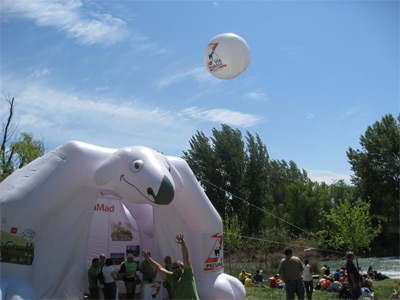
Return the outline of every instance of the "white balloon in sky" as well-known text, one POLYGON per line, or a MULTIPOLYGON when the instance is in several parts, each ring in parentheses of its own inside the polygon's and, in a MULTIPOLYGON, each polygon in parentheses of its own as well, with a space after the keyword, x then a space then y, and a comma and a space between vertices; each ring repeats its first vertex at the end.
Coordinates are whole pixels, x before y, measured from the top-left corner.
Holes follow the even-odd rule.
POLYGON ((233 33, 223 33, 225 34, 220 34, 211 39, 204 51, 203 57, 207 70, 214 76, 221 79, 232 79, 236 77, 246 70, 249 64, 251 55, 249 47, 246 41, 241 37, 233 33))

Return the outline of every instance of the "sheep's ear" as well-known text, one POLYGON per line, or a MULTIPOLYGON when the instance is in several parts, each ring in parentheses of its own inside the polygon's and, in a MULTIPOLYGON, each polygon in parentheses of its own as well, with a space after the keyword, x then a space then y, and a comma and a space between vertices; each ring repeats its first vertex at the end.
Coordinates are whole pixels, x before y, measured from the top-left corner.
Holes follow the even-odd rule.
POLYGON ((170 169, 170 173, 174 181, 175 187, 176 192, 179 192, 183 190, 183 186, 184 184, 182 178, 180 174, 174 165, 171 160, 169 160, 166 156, 166 159, 169 165, 170 169))
POLYGON ((109 182, 116 176, 122 165, 124 161, 123 158, 123 153, 126 151, 123 149, 119 149, 105 161, 102 163, 96 172, 94 176, 94 182, 98 185, 103 185, 109 182))

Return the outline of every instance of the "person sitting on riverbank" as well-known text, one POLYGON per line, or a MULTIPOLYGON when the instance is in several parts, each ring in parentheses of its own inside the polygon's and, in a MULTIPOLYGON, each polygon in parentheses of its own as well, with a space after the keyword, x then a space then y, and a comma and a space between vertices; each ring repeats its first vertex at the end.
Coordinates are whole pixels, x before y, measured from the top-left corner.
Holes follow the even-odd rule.
POLYGON ((316 283, 315 290, 321 290, 322 284, 325 280, 324 276, 322 276, 322 278, 316 283))
POLYGON ((325 274, 326 268, 327 270, 327 265, 325 264, 321 270, 321 274, 320 276, 322 279, 325 274))
POLYGON ((283 287, 283 282, 278 278, 280 277, 279 274, 276 274, 274 277, 270 278, 270 285, 269 283, 270 288, 277 288, 282 289, 283 287))
POLYGON ((326 267, 324 275, 327 275, 325 276, 330 277, 331 276, 330 267, 326 267))
POLYGON ((242 269, 242 270, 238 277, 240 281, 241 281, 243 285, 245 284, 245 280, 247 276, 251 275, 251 274, 246 272, 245 269, 242 269))
POLYGON ((372 267, 373 266, 369 266, 368 270, 366 274, 367 274, 368 278, 373 280, 375 275, 374 271, 372 267))
POLYGON ((380 272, 374 271, 375 276, 374 274, 375 281, 376 280, 380 280, 389 279, 389 277, 385 275, 380 272))
POLYGON ((336 270, 333 275, 334 279, 334 281, 339 281, 340 277, 340 269, 336 269, 336 270))
POLYGON ((263 279, 262 270, 256 270, 256 274, 254 275, 254 279, 255 283, 262 283, 263 281, 263 279))
POLYGON ((363 274, 361 277, 360 283, 361 287, 365 287, 372 291, 373 289, 373 280, 368 278, 367 274, 363 274))
POLYGON ((338 281, 333 281, 329 286, 328 291, 332 292, 336 292, 340 293, 341 289, 343 288, 343 284, 338 281))
POLYGON ((254 282, 251 275, 249 274, 245 279, 245 283, 243 284, 247 287, 252 287, 254 286, 254 282))
POLYGON ((331 281, 329 277, 325 275, 324 278, 325 279, 322 283, 321 290, 328 290, 329 287, 332 282, 331 281))
POLYGON ((346 276, 345 272, 341 272, 340 275, 340 277, 339 282, 343 284, 346 283, 347 276, 346 276))

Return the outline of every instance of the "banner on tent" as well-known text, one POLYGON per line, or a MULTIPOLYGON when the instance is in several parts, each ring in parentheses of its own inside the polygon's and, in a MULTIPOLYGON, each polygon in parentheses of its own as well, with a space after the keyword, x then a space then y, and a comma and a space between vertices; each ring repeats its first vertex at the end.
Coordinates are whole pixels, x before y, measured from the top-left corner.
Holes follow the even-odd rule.
POLYGON ((219 270, 224 268, 223 261, 223 235, 218 233, 215 234, 205 233, 203 235, 203 242, 204 264, 204 271, 210 272, 219 270))
POLYGON ((17 226, 3 225, 1 227, 1 257, 0 261, 10 263, 26 265, 32 265, 34 259, 35 239, 36 233, 34 230, 17 226))

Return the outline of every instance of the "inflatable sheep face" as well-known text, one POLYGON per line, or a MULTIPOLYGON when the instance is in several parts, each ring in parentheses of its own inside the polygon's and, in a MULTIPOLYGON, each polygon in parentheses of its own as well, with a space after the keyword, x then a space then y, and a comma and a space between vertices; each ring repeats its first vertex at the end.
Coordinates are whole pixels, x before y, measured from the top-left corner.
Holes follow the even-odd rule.
POLYGON ((149 203, 153 205, 168 205, 174 198, 176 187, 179 190, 182 185, 182 181, 175 168, 164 155, 146 147, 138 146, 123 148, 118 150, 102 163, 94 175, 94 181, 98 186, 112 185, 112 190, 125 199, 137 202, 149 203))

